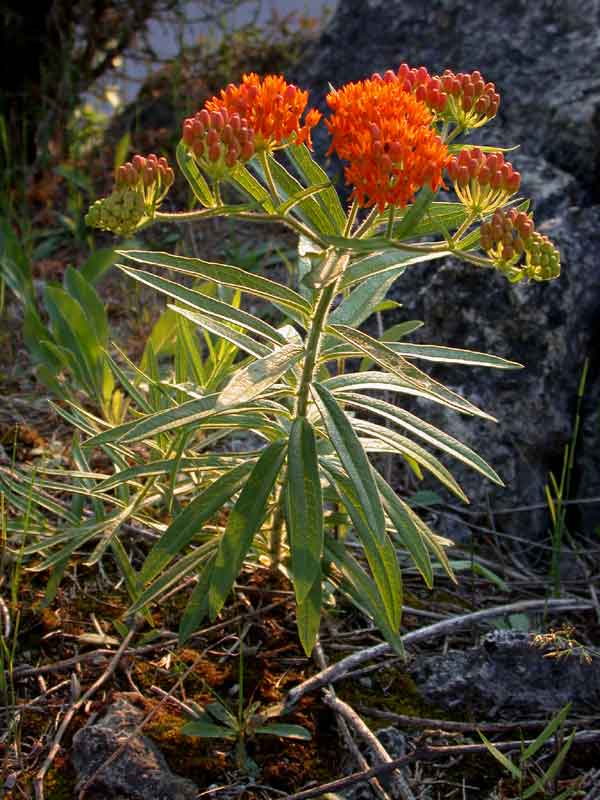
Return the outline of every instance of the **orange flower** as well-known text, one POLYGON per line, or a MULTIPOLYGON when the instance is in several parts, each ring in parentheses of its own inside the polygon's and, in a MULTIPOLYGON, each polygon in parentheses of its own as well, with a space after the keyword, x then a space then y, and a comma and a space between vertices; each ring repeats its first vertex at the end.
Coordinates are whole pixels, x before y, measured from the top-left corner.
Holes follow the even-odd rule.
POLYGON ((316 109, 309 110, 303 123, 301 118, 305 111, 308 99, 308 92, 297 89, 294 85, 288 84, 282 76, 268 75, 261 79, 257 74, 251 73, 243 76, 241 85, 229 84, 220 94, 206 102, 205 107, 208 111, 220 111, 224 109, 231 114, 236 114, 247 120, 248 127, 254 131, 254 140, 255 150, 272 150, 290 143, 305 143, 312 148, 310 130, 320 121, 321 113, 316 109))
POLYGON ((442 172, 447 159, 447 148, 431 125, 433 117, 429 109, 398 81, 387 82, 376 78, 346 85, 327 94, 327 102, 333 113, 326 123, 333 140, 328 153, 335 152, 350 164, 345 170, 346 182, 354 187, 351 196, 362 207, 377 205, 381 212, 388 205, 404 207, 413 199, 416 192, 427 183, 434 191, 442 185, 442 172))

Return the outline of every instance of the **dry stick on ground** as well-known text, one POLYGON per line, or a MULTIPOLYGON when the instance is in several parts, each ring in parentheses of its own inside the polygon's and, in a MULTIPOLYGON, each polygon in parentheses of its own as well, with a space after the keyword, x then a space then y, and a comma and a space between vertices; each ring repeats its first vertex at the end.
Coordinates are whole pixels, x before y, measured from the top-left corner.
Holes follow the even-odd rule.
POLYGON ((54 760, 59 750, 62 739, 70 723, 75 715, 110 677, 115 671, 131 640, 135 634, 139 624, 134 623, 132 627, 115 653, 111 661, 102 674, 86 691, 77 701, 72 704, 66 713, 53 741, 49 752, 41 768, 36 774, 33 782, 36 800, 44 800, 44 791, 43 787, 44 779, 54 760))
MULTIPOLYGON (((409 645, 442 635, 447 635, 470 624, 486 619, 517 613, 543 610, 549 613, 571 610, 588 610, 593 607, 591 603, 579 600, 562 599, 564 600, 535 600, 519 602, 495 607, 447 619, 406 634, 402 638, 403 645, 409 645)), ((305 695, 343 678, 351 671, 365 662, 388 654, 393 651, 389 643, 382 643, 353 654, 321 671, 289 691, 284 702, 284 707, 287 711, 292 707, 305 695)))
MULTIPOLYGON (((333 690, 325 692, 324 702, 337 713, 343 716, 344 720, 353 727, 368 745, 373 755, 375 761, 379 764, 389 764, 392 760, 385 748, 352 707, 337 697, 333 690)), ((396 769, 393 776, 395 791, 405 800, 415 800, 415 796, 401 771, 396 769)))
MULTIPOLYGON (((334 708, 337 723, 347 745, 351 751, 360 768, 363 770, 369 769, 368 763, 361 753, 353 739, 347 722, 341 714, 334 708)), ((372 778, 368 780, 374 792, 384 800, 390 800, 389 796, 385 789, 377 778, 372 778)), ((314 651, 314 657, 320 669, 324 669, 328 666, 324 655, 322 646, 319 641, 315 646, 314 651)), ((334 698, 335 696, 335 690, 329 685, 328 690, 334 698)), ((411 794, 409 800, 414 800, 411 794)), ((383 763, 380 758, 379 763, 383 763)))
MULTIPOLYGON (((408 728, 430 729, 440 733, 449 732, 470 732, 476 730, 487 732, 503 732, 520 728, 545 728, 549 721, 543 719, 533 720, 519 720, 501 723, 479 722, 460 722, 441 719, 415 717, 377 709, 357 703, 356 709, 367 717, 389 721, 408 728)), ((600 713, 599 715, 577 718, 568 718, 563 721, 565 726, 593 724, 600 722, 600 713)))
MULTIPOLYGON (((335 792, 365 781, 375 776, 381 776, 394 771, 397 767, 406 765, 414 761, 432 761, 444 756, 476 755, 490 752, 484 744, 472 744, 470 745, 436 746, 419 747, 407 755, 378 766, 363 772, 359 772, 331 782, 317 786, 286 796, 286 800, 309 800, 309 798, 318 797, 326 793, 335 792)), ((534 742, 534 739, 503 742, 494 742, 496 749, 502 752, 518 750, 534 742)), ((573 739, 574 744, 588 744, 600 741, 600 730, 578 732, 573 739)), ((544 747, 555 746, 559 741, 556 737, 552 737, 544 743, 544 747)))

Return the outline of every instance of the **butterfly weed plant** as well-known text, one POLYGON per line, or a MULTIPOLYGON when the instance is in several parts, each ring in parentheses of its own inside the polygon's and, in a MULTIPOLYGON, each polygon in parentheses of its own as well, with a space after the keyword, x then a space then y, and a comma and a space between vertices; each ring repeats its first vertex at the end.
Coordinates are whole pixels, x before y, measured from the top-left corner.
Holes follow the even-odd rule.
POLYGON ((263 566, 287 576, 295 592, 298 635, 307 654, 317 640, 324 599, 336 588, 370 616, 387 640, 398 649, 402 601, 401 561, 411 560, 430 587, 436 562, 453 578, 444 545, 371 463, 372 456, 396 454, 419 472, 429 472, 462 501, 468 499, 449 469, 431 451, 446 453, 499 485, 500 477, 476 451, 402 407, 403 396, 417 397, 471 416, 492 417, 420 369, 421 361, 511 369, 519 365, 494 355, 403 341, 415 324, 398 325, 378 338, 361 329, 396 280, 421 264, 454 255, 469 268, 499 270, 512 282, 549 280, 559 274, 559 252, 536 230, 526 202, 517 197, 521 178, 498 148, 461 144, 460 137, 494 119, 500 99, 494 87, 477 73, 436 75, 402 64, 399 69, 329 91, 325 123, 330 139, 329 153, 342 159, 351 192, 347 208, 311 151, 311 132, 323 120, 316 109, 307 110, 308 94, 277 76, 245 75, 239 85, 231 84, 184 123, 176 161, 196 200, 192 210, 168 213, 159 209, 175 178, 166 158, 136 156, 117 170, 114 192, 90 207, 87 223, 127 237, 154 221, 200 225, 210 217, 285 225, 299 236, 299 260, 292 287, 228 264, 153 251, 125 250, 119 267, 125 275, 165 296, 176 341, 174 374, 165 377, 151 348, 140 367, 112 365, 128 401, 126 420, 115 424, 71 403, 58 411, 79 429, 72 454, 77 467, 58 478, 38 468, 35 486, 4 476, 4 487, 17 508, 30 507, 27 556, 36 555, 35 569, 53 568, 47 597, 51 597, 71 557, 92 565, 111 550, 131 596, 130 614, 142 611, 189 577, 196 581, 179 624, 181 641, 222 610, 242 569, 263 566), (125 539, 138 531, 151 542, 142 562, 130 564, 125 539), (270 321, 243 308, 246 294, 271 306, 270 321), (110 459, 110 475, 89 469, 90 454, 99 449, 110 459), (222 447, 229 435, 242 436, 246 450, 222 447), (75 496, 70 508, 54 498, 56 488, 75 496), (455 190, 456 201, 436 200, 441 187, 455 190), (200 334, 210 352, 210 370, 201 358, 200 334), (60 521, 50 527, 47 511, 60 521))

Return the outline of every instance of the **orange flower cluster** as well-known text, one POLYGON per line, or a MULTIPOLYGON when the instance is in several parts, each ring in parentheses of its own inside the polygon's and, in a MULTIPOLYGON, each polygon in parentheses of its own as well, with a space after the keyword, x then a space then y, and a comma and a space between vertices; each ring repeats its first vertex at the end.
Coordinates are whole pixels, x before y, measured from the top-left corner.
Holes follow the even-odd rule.
POLYGON ((268 75, 262 78, 253 72, 243 76, 241 85, 229 84, 221 93, 206 102, 205 107, 209 111, 226 111, 231 115, 237 115, 247 121, 248 128, 254 132, 254 146, 256 151, 265 150, 271 151, 276 148, 292 143, 298 144, 305 143, 312 148, 311 130, 320 121, 321 113, 315 108, 308 110, 303 123, 302 119, 308 100, 308 92, 300 90, 292 84, 288 84, 282 76, 268 75))
POLYGON ((146 157, 135 155, 131 162, 126 162, 116 170, 115 179, 116 189, 128 188, 137 192, 141 195, 147 208, 157 206, 165 196, 174 181, 174 174, 165 157, 158 158, 155 154, 151 154, 146 157))
POLYGON ((388 205, 404 207, 413 199, 416 192, 426 184, 436 191, 442 183, 442 172, 447 160, 447 148, 431 125, 433 117, 429 109, 399 82, 371 79, 348 84, 327 94, 327 102, 333 113, 326 123, 332 139, 328 153, 336 152, 340 158, 349 162, 345 170, 346 182, 354 187, 351 195, 361 207, 377 206, 381 212, 388 205))
POLYGON ((490 213, 506 203, 510 197, 519 190, 521 181, 520 173, 514 170, 511 164, 505 161, 502 152, 485 154, 478 148, 465 148, 460 151, 458 157, 454 156, 449 159, 447 166, 448 175, 453 182, 456 193, 462 203, 468 208, 479 213, 490 213))

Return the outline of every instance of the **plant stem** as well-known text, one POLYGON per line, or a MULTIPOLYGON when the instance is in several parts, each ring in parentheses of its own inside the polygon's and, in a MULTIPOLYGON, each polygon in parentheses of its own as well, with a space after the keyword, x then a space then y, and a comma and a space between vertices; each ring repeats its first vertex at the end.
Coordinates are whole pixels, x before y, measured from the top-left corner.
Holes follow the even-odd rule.
MULTIPOLYGON (((340 270, 338 277, 331 283, 321 289, 319 298, 315 307, 313 315, 309 323, 309 333, 304 360, 302 373, 297 396, 296 417, 306 416, 308 402, 309 388, 314 376, 315 369, 320 350, 322 335, 328 316, 332 301, 337 293, 338 284, 343 270, 340 270)), ((347 262, 349 256, 341 255, 338 259, 338 264, 343 260, 347 262)))
POLYGON ((277 190, 272 174, 266 151, 262 151, 259 156, 261 164, 263 168, 267 184, 270 192, 275 203, 279 203, 280 199, 277 190))

